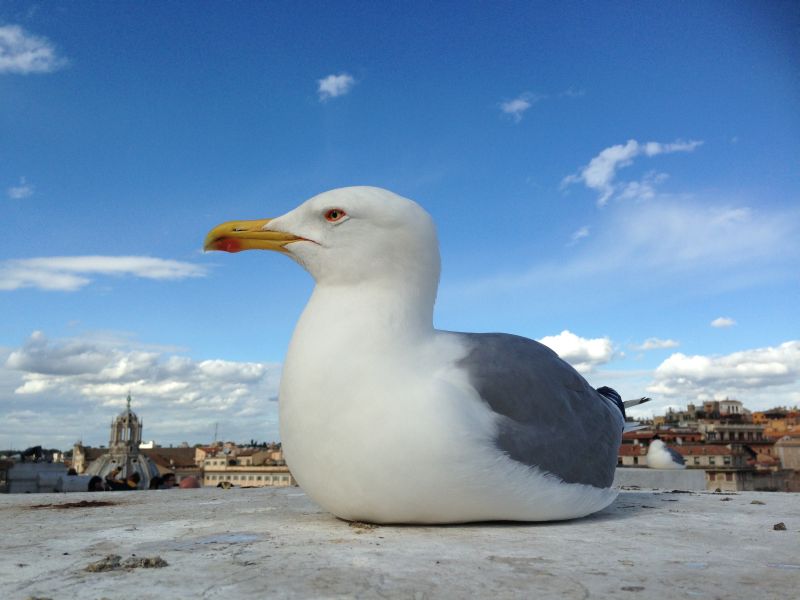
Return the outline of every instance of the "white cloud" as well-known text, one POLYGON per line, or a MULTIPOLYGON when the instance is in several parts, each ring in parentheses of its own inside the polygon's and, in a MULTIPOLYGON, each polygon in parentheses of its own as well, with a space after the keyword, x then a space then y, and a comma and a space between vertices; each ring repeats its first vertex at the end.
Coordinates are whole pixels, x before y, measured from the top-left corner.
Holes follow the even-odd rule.
MULTIPOLYGON (((796 242, 800 233, 800 213, 795 210, 772 211, 713 205, 710 201, 672 201, 636 204, 606 214, 602 224, 593 228, 591 236, 583 240, 578 250, 569 258, 538 263, 519 271, 466 281, 456 289, 457 294, 496 295, 523 288, 537 291, 533 299, 541 297, 541 289, 550 290, 547 297, 567 298, 597 294, 596 300, 647 295, 654 289, 669 288, 671 293, 691 294, 740 289, 768 281, 783 281, 795 278, 800 249, 796 242)), ((449 295, 454 286, 445 284, 444 292, 449 295)))
POLYGON ((53 346, 49 344, 44 334, 36 330, 30 337, 24 347, 11 353, 6 361, 6 366, 12 369, 47 375, 68 375, 92 373, 98 373, 108 360, 108 354, 96 344, 88 344, 73 340, 53 346))
POLYGON ((590 226, 583 226, 571 234, 570 239, 570 245, 574 245, 582 239, 587 238, 590 234, 590 226))
POLYGON ((720 356, 688 355, 680 353, 673 354, 659 365, 654 374, 654 380, 648 388, 650 393, 673 397, 679 396, 689 401, 717 399, 728 397, 745 400, 759 393, 766 396, 771 396, 773 404, 779 404, 774 388, 784 388, 783 392, 790 391, 800 379, 800 341, 788 341, 777 346, 742 351, 720 356))
POLYGON ((68 62, 64 58, 59 56, 53 44, 45 38, 30 34, 18 25, 5 25, 0 27, 0 74, 5 73, 27 74, 32 73, 46 73, 54 71, 65 66, 68 62))
POLYGON ((524 113, 533 106, 533 104, 544 98, 546 96, 525 92, 516 98, 511 100, 502 102, 499 106, 502 112, 512 117, 517 122, 521 121, 524 113))
POLYGON ((643 146, 644 152, 647 156, 653 156, 661 154, 677 152, 691 152, 703 143, 702 141, 691 141, 687 142, 679 141, 675 141, 677 142, 669 143, 648 142, 643 146))
POLYGON ((652 171, 647 173, 638 181, 627 182, 618 186, 618 198, 621 200, 650 200, 656 197, 656 186, 664 182, 669 176, 664 173, 657 173, 652 171))
POLYGON ((571 364, 575 369, 582 373, 591 372, 595 367, 609 362, 614 355, 613 346, 609 338, 600 338, 588 339, 580 337, 565 329, 559 335, 542 337, 539 341, 553 350, 564 360, 571 364))
POLYGON ((745 223, 751 220, 753 216, 752 210, 747 207, 739 207, 735 208, 726 208, 717 212, 714 218, 714 225, 736 224, 745 223))
POLYGON ((604 149, 585 166, 575 173, 564 178, 561 183, 562 189, 574 183, 582 183, 599 194, 597 202, 598 206, 604 206, 616 193, 621 198, 646 198, 654 196, 654 186, 663 181, 666 175, 650 173, 638 182, 628 182, 618 183, 614 180, 619 170, 632 164, 635 158, 643 155, 648 157, 677 152, 691 152, 704 142, 698 141, 665 143, 653 142, 642 143, 630 139, 626 144, 615 145, 604 149))
POLYGON ((577 98, 582 97, 586 95, 586 91, 582 89, 569 88, 569 89, 559 93, 557 97, 577 98))
POLYGON ((321 101, 325 101, 331 98, 335 98, 349 93, 355 83, 355 79, 350 75, 346 73, 342 73, 337 75, 332 74, 322 79, 318 80, 318 93, 321 101))
POLYGON ((21 177, 18 185, 9 187, 7 190, 7 194, 9 198, 16 200, 27 198, 33 195, 34 191, 34 187, 27 182, 25 177, 21 177))
POLYGON ((642 344, 634 346, 634 349, 642 351, 646 351, 658 349, 662 349, 678 347, 680 345, 677 341, 670 339, 660 339, 655 337, 651 337, 644 341, 642 344))
POLYGON ((715 328, 726 328, 734 326, 737 322, 733 319, 728 317, 718 317, 711 322, 710 325, 715 328))
POLYGON ((69 445, 80 437, 87 437, 96 444, 106 439, 108 422, 123 406, 129 390, 134 398, 134 408, 145 421, 145 437, 165 440, 165 436, 193 441, 208 441, 214 421, 220 423, 226 435, 240 439, 277 437, 277 415, 275 403, 268 400, 277 394, 280 367, 275 364, 218 360, 198 360, 137 344, 128 339, 94 338, 50 340, 41 332, 34 332, 23 346, 10 352, 0 371, 0 382, 15 381, 13 388, 2 395, 11 385, 0 386, 0 438, 21 440, 27 435, 31 442, 41 443, 56 438, 69 445), (18 422, 31 417, 30 410, 39 417, 26 424, 27 431, 8 421, 11 415, 18 422))
POLYGON ((13 290, 30 287, 50 291, 74 291, 88 285, 94 276, 132 276, 158 280, 179 279, 204 276, 206 272, 204 267, 185 262, 141 256, 75 256, 71 257, 48 257, 21 259, 12 259, 0 262, 0 290, 13 290))

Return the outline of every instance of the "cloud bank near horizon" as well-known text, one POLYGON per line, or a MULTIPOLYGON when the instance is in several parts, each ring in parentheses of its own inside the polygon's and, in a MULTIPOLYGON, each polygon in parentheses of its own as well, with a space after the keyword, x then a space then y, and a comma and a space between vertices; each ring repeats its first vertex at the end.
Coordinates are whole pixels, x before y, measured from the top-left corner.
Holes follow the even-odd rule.
MULTIPOLYGON (((0 447, 10 443, 18 446, 42 444, 66 448, 79 439, 91 445, 106 444, 107 422, 123 409, 128 392, 132 393, 135 411, 145 419, 145 438, 166 444, 184 442, 209 442, 217 423, 224 440, 278 440, 277 398, 281 365, 276 363, 240 362, 215 359, 195 360, 172 349, 143 344, 129 338, 89 335, 79 338, 50 339, 42 332, 34 332, 19 348, 0 350, 0 447)), ((651 371, 614 371, 613 362, 621 356, 611 338, 585 338, 566 330, 540 340, 585 375, 618 389, 623 396, 650 395, 654 400, 633 413, 642 417, 661 412, 665 406, 729 397, 741 400, 750 410, 762 410, 780 405, 797 405, 800 401, 797 384, 800 379, 800 340, 791 340, 773 347, 748 349, 722 356, 673 353, 651 371)), ((662 349, 672 348, 672 340, 647 339, 639 345, 662 349)))
POLYGON ((136 410, 140 409, 147 422, 145 436, 149 438, 191 441, 206 441, 214 423, 221 423, 224 436, 237 439, 277 437, 277 411, 275 402, 280 374, 280 364, 241 362, 216 359, 197 360, 172 352, 118 338, 71 338, 50 340, 43 332, 37 331, 20 347, 9 352, 0 372, 0 419, 0 437, 21 439, 24 429, 36 431, 38 436, 70 444, 90 433, 92 440, 103 439, 107 432, 104 428, 107 421, 121 411, 128 393, 132 394, 136 410))

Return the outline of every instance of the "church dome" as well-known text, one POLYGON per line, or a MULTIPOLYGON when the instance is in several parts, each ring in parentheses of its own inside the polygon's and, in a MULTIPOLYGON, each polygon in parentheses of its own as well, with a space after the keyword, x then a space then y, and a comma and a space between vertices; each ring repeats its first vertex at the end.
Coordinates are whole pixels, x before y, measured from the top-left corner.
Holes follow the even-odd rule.
POLYGON ((108 452, 94 461, 86 468, 85 475, 97 475, 104 478, 114 470, 119 469, 119 478, 123 479, 136 472, 140 477, 139 489, 148 489, 150 480, 158 474, 158 468, 147 456, 139 453, 139 446, 141 442, 143 423, 131 409, 131 397, 130 392, 127 397, 126 408, 116 417, 112 420, 108 452))

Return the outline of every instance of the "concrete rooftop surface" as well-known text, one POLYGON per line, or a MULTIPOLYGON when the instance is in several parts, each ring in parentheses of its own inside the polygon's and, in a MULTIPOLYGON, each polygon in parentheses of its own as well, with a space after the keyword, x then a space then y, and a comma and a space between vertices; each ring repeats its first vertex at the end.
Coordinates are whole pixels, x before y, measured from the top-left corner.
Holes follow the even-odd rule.
POLYGON ((6 599, 259 598, 534 598, 539 599, 620 598, 786 599, 798 596, 800 585, 800 494, 754 492, 729 493, 654 491, 623 491, 616 502, 598 514, 576 521, 540 524, 497 523, 450 526, 372 526, 341 521, 320 509, 299 488, 207 489, 128 492, 0 495, 0 595, 6 599))

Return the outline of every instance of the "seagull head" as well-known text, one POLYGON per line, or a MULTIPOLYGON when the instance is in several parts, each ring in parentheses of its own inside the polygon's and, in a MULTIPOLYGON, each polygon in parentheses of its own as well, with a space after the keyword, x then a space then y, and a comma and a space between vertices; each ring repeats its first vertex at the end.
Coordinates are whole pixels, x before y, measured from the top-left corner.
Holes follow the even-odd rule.
POLYGON ((219 225, 210 231, 205 240, 204 249, 232 252, 255 249, 271 250, 286 254, 304 267, 319 284, 341 285, 371 282, 418 286, 426 284, 435 288, 439 277, 439 251, 435 227, 429 214, 416 203, 384 189, 360 186, 335 189, 316 195, 281 217, 248 221, 231 221, 219 225))

